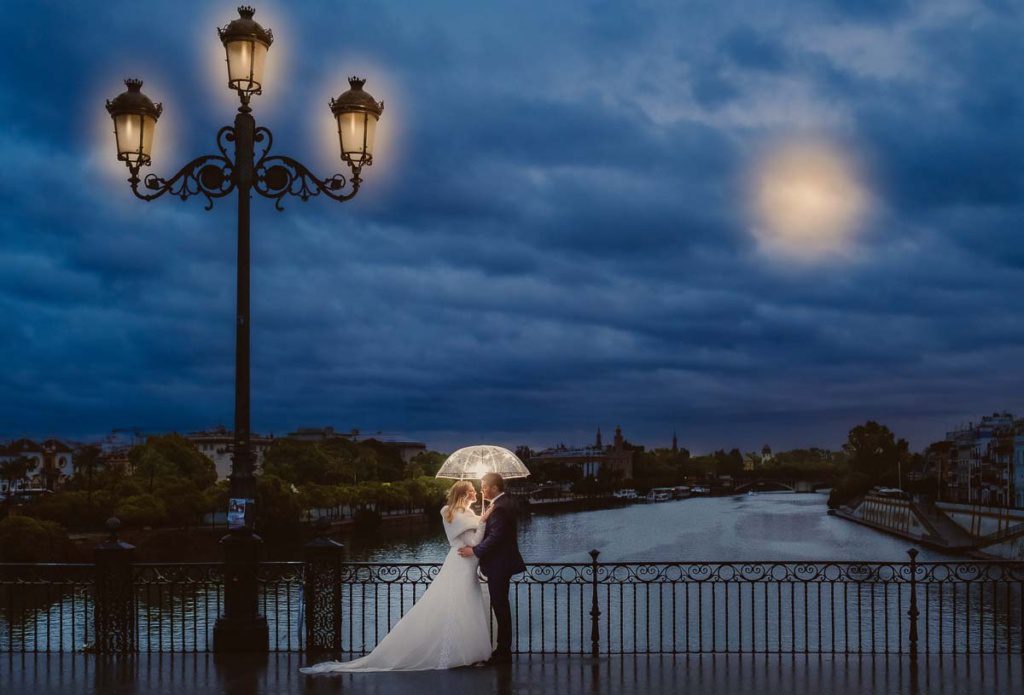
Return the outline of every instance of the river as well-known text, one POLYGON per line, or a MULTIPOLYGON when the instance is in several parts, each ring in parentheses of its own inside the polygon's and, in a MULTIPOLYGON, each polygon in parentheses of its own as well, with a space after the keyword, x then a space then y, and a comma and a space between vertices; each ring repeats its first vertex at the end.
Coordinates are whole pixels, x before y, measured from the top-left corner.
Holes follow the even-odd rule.
MULTIPOLYGON (((690 499, 596 510, 528 515, 521 520, 519 542, 527 563, 585 563, 591 547, 601 551, 600 561, 639 564, 601 569, 599 590, 605 650, 631 650, 880 651, 903 650, 910 587, 905 563, 910 542, 827 514, 824 494, 763 493, 754 495, 690 499), (684 563, 658 569, 647 562, 684 563)), ((358 562, 395 563, 373 568, 352 568, 340 592, 345 649, 360 652, 373 647, 430 582, 430 567, 401 568, 402 563, 440 563, 449 550, 439 521, 344 536, 346 560, 358 562)), ((930 651, 966 650, 979 643, 995 650, 1024 648, 1024 586, 1004 569, 970 562, 924 569, 918 576, 923 638, 930 651)), ((44 565, 32 570, 29 580, 0 581, 0 652, 83 649, 94 640, 94 589, 89 568, 71 571, 44 565)), ((140 650, 204 651, 212 646, 213 623, 223 608, 223 582, 219 565, 139 565, 134 572, 133 604, 140 650)), ((590 586, 586 567, 534 567, 513 590, 519 650, 588 650, 590 586)), ((299 649, 304 635, 304 589, 301 564, 270 563, 261 570, 260 609, 269 619, 272 649, 299 649)), ((920 561, 965 561, 923 548, 920 561)))
MULTIPOLYGON (((520 520, 519 543, 526 562, 589 562, 587 551, 593 548, 601 551, 600 561, 682 561, 821 560, 905 562, 910 542, 827 514, 827 495, 820 493, 801 494, 784 492, 726 497, 703 497, 598 510, 533 514, 520 520)), ((439 523, 420 528, 385 531, 362 536, 350 535, 344 538, 349 561, 386 562, 442 562, 449 547, 439 523)), ((921 560, 955 559, 947 555, 922 549, 921 560)))

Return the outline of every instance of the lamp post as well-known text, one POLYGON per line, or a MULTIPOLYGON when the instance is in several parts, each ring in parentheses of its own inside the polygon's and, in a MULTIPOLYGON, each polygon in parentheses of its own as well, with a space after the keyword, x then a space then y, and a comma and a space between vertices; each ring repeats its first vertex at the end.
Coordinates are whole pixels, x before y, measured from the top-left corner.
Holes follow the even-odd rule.
POLYGON ((225 49, 229 88, 237 92, 240 102, 233 126, 223 126, 216 135, 217 152, 196 157, 168 179, 151 173, 140 179, 140 168, 151 165, 151 150, 162 104, 155 104, 141 92, 142 80, 125 80, 127 90, 105 105, 113 120, 118 160, 126 162, 130 175, 127 180, 134 195, 148 202, 169 193, 183 200, 197 195, 206 199, 206 210, 212 209, 214 200, 237 192, 237 289, 235 410, 230 495, 233 500, 243 500, 244 519, 222 539, 225 559, 225 607, 213 633, 215 651, 267 650, 268 640, 267 622, 258 610, 256 572, 262 541, 253 531, 254 459, 250 438, 250 207, 252 192, 273 200, 280 212, 284 196, 293 195, 304 201, 320 195, 343 203, 359 192, 362 167, 372 165, 375 130, 384 106, 363 90, 364 80, 350 77, 350 89, 328 103, 338 127, 340 155, 352 172, 348 180, 340 173, 321 179, 292 157, 271 154, 273 139, 270 129, 256 126, 250 105, 251 97, 262 93, 266 58, 274 35, 253 20, 254 8, 243 6, 238 8, 239 17, 217 31, 225 49))

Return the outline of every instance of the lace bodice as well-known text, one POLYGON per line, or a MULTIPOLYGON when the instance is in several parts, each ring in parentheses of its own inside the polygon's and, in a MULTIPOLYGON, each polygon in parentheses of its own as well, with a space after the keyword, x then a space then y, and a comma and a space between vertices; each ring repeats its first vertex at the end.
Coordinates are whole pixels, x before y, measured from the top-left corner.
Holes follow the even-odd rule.
POLYGON ((458 548, 464 546, 475 546, 482 540, 486 524, 474 513, 468 510, 457 512, 450 523, 444 516, 447 507, 443 507, 441 512, 445 530, 451 548, 458 548))

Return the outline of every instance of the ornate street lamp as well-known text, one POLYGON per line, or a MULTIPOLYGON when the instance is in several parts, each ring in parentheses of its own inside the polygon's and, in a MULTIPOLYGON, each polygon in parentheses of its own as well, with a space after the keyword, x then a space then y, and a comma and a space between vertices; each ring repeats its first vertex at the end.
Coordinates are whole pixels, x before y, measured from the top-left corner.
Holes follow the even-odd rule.
POLYGON ((342 202, 352 199, 360 188, 362 167, 372 165, 375 129, 384 106, 363 90, 364 79, 350 78, 351 89, 329 102, 338 126, 341 157, 352 172, 348 180, 340 173, 321 179, 292 157, 270 154, 273 140, 270 130, 256 126, 249 104, 251 96, 262 93, 266 57, 273 40, 272 33, 253 20, 254 9, 246 6, 238 7, 239 17, 218 31, 226 53, 229 87, 237 92, 241 103, 232 126, 221 127, 216 136, 217 153, 203 155, 193 159, 168 179, 151 173, 140 179, 141 166, 150 166, 156 123, 163 109, 141 93, 142 80, 126 79, 127 91, 105 104, 113 120, 118 159, 128 165, 130 189, 137 198, 150 201, 169 193, 184 200, 196 195, 206 198, 206 210, 212 209, 213 201, 237 191, 237 291, 235 420, 230 495, 244 511, 244 521, 221 540, 225 553, 225 609, 214 630, 215 651, 267 650, 268 640, 267 620, 258 611, 256 572, 262 541, 253 531, 254 459, 250 438, 250 201, 252 192, 274 200, 279 211, 284 197, 291 194, 304 201, 320 195, 342 202))

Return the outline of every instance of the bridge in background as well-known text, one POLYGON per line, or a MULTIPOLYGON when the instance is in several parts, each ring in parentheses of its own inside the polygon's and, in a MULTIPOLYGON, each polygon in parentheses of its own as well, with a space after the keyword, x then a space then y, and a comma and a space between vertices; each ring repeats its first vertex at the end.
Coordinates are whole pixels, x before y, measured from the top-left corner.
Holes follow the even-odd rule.
POLYGON ((829 481, 813 481, 784 479, 763 478, 755 480, 743 481, 733 489, 737 493, 752 491, 791 491, 801 493, 810 493, 833 484, 829 481))

